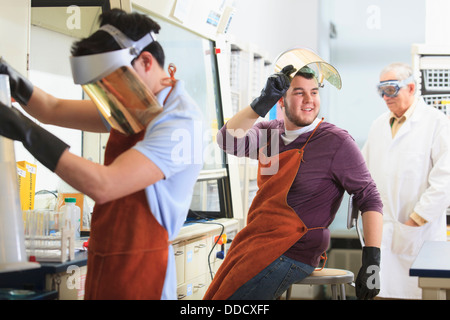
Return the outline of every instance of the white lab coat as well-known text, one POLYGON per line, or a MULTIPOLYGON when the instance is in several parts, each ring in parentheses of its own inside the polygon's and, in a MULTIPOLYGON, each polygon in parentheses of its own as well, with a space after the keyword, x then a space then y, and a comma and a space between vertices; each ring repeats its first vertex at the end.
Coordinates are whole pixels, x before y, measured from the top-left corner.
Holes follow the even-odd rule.
POLYGON ((368 139, 362 150, 370 171, 381 195, 383 206, 383 231, 380 272, 381 285, 379 297, 410 299, 421 299, 421 294, 417 277, 409 277, 409 269, 424 241, 446 241, 446 209, 450 204, 450 120, 440 111, 427 105, 422 98, 418 98, 413 115, 402 126, 393 139, 389 121, 390 111, 385 113, 375 120, 370 130, 368 139), (423 227, 411 227, 404 224, 413 211, 428 221, 423 227))

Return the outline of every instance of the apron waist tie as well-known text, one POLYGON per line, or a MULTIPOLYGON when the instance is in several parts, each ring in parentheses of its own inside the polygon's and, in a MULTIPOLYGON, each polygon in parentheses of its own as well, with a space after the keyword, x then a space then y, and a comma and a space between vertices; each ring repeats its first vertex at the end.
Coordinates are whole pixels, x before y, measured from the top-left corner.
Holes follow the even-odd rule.
POLYGON ((168 241, 167 246, 163 246, 156 248, 146 249, 127 251, 121 251, 105 253, 100 252, 96 252, 92 250, 88 250, 90 254, 101 257, 105 257, 123 255, 136 254, 152 252, 163 250, 166 250, 168 246, 169 246, 173 243, 170 241, 168 241))
MULTIPOLYGON (((322 266, 315 269, 314 271, 319 271, 323 270, 326 264, 327 258, 327 256, 326 251, 321 255, 320 260, 322 261, 323 259, 323 263, 322 266)), ((326 227, 316 227, 312 228, 307 228, 307 231, 322 229, 326 229, 326 227)))
POLYGON ((323 263, 321 267, 319 269, 319 267, 314 270, 315 271, 319 271, 323 270, 326 264, 327 259, 327 255, 325 251, 321 256, 320 259, 323 260, 323 263))

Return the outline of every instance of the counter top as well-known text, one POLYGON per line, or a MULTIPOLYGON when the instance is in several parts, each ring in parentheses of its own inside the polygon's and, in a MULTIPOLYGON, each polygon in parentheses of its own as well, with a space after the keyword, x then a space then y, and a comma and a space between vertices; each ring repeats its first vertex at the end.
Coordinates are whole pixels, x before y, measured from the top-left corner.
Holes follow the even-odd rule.
POLYGON ((226 228, 238 223, 238 220, 234 219, 228 219, 222 218, 224 219, 210 220, 198 220, 186 223, 181 229, 178 235, 174 240, 173 243, 179 242, 185 240, 197 237, 202 234, 208 233, 214 231, 220 231, 222 227, 226 228))
POLYGON ((450 278, 450 242, 444 241, 426 241, 423 245, 418 254, 410 269, 410 276, 414 276, 432 278, 450 278))
MULTIPOLYGON (((87 251, 80 251, 76 250, 74 259, 62 263, 60 262, 40 262, 40 267, 35 269, 15 271, 0 273, 0 288, 12 288, 27 289, 39 291, 45 291, 45 276, 48 274, 62 273, 67 272, 67 268, 72 265, 81 266, 87 265, 87 261, 88 255, 87 251)), ((214 231, 220 231, 223 225, 225 229, 228 227, 238 223, 237 219, 219 219, 211 221, 207 220, 194 221, 186 223, 182 228, 179 234, 173 242, 175 243, 181 241, 197 237, 202 234, 214 231)), ((86 239, 81 239, 76 241, 75 248, 80 248, 86 239)))
POLYGON ((69 260, 65 262, 42 262, 40 263, 42 271, 46 273, 52 273, 50 274, 57 273, 66 272, 68 267, 69 266, 74 265, 79 266, 83 266, 87 265, 87 259, 88 255, 87 251, 76 251, 73 260, 69 260))

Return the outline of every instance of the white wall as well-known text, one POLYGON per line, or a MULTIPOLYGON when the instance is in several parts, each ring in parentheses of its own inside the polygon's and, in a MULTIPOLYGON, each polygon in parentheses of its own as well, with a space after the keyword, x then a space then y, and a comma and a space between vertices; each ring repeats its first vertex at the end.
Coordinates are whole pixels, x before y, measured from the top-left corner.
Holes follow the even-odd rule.
MULTIPOLYGON (((340 73, 343 81, 343 87, 341 91, 332 93, 331 105, 325 119, 347 130, 361 147, 366 141, 369 129, 375 118, 387 110, 385 103, 378 95, 376 91, 376 86, 379 81, 379 74, 383 67, 393 62, 403 62, 411 64, 412 60, 411 49, 412 43, 425 43, 425 0, 321 0, 329 9, 329 20, 335 24, 337 37, 330 40, 330 55, 331 63, 336 66, 340 73)), ((330 230, 346 228, 347 203, 345 199, 330 230)))
POLYGON ((348 130, 361 146, 367 138, 368 129, 372 122, 378 115, 387 110, 383 100, 377 94, 375 89, 379 79, 379 73, 383 67, 393 62, 403 62, 411 64, 412 60, 411 51, 412 43, 425 43, 425 0, 326 0, 334 7, 331 19, 336 24, 337 37, 331 41, 331 61, 339 70, 343 79, 343 89, 336 95, 334 104, 329 115, 330 121, 348 130))
POLYGON ((448 21, 448 15, 450 11, 450 1, 446 0, 426 0, 426 43, 432 45, 450 45, 450 25, 448 21))
POLYGON ((303 46, 308 47, 314 50, 318 50, 318 32, 319 0, 236 0, 234 3, 236 10, 228 32, 240 41, 248 42, 256 45, 263 53, 266 52, 268 60, 273 60, 282 52, 294 46, 303 46))

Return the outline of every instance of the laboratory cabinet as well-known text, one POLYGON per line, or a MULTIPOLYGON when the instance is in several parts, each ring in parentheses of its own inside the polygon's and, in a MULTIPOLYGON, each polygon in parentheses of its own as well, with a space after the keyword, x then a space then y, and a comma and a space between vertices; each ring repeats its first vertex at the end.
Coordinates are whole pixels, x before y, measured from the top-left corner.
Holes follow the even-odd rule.
MULTIPOLYGON (((253 44, 241 42, 237 39, 229 37, 224 45, 225 50, 228 56, 227 64, 228 68, 227 73, 229 77, 230 103, 229 108, 224 109, 224 118, 225 122, 238 112, 249 105, 255 98, 259 96, 261 91, 264 87, 268 76, 274 72, 274 68, 271 62, 263 52, 253 44)), ((237 169, 239 179, 237 184, 239 188, 240 194, 234 197, 241 197, 243 217, 244 222, 247 216, 248 210, 258 189, 257 182, 258 161, 256 159, 244 158, 237 158, 227 154, 227 159, 229 166, 237 169)), ((276 118, 276 108, 263 119, 261 117, 258 121, 270 120, 276 118)))
POLYGON ((201 300, 203 297, 216 272, 220 266, 234 237, 238 233, 239 223, 237 219, 218 219, 213 221, 205 220, 201 220, 196 222, 192 222, 183 227, 176 239, 173 242, 174 251, 177 275, 177 295, 179 300, 201 300))
MULTIPOLYGON (((427 104, 442 112, 450 118, 450 45, 413 44, 412 49, 412 64, 414 72, 414 77, 418 85, 417 95, 421 95, 427 104)), ((447 210, 447 224, 450 225, 450 206, 447 210)), ((447 235, 450 240, 450 227, 447 235)))
POLYGON ((80 300, 84 299, 84 285, 86 277, 87 267, 87 251, 80 251, 75 254, 74 259, 63 262, 41 262, 39 268, 7 272, 0 272, 0 300, 80 300))
POLYGON ((417 94, 422 96, 426 103, 441 111, 450 118, 450 46, 444 46, 421 44, 414 44, 412 47, 412 57, 414 73, 414 77, 418 84, 417 94))

